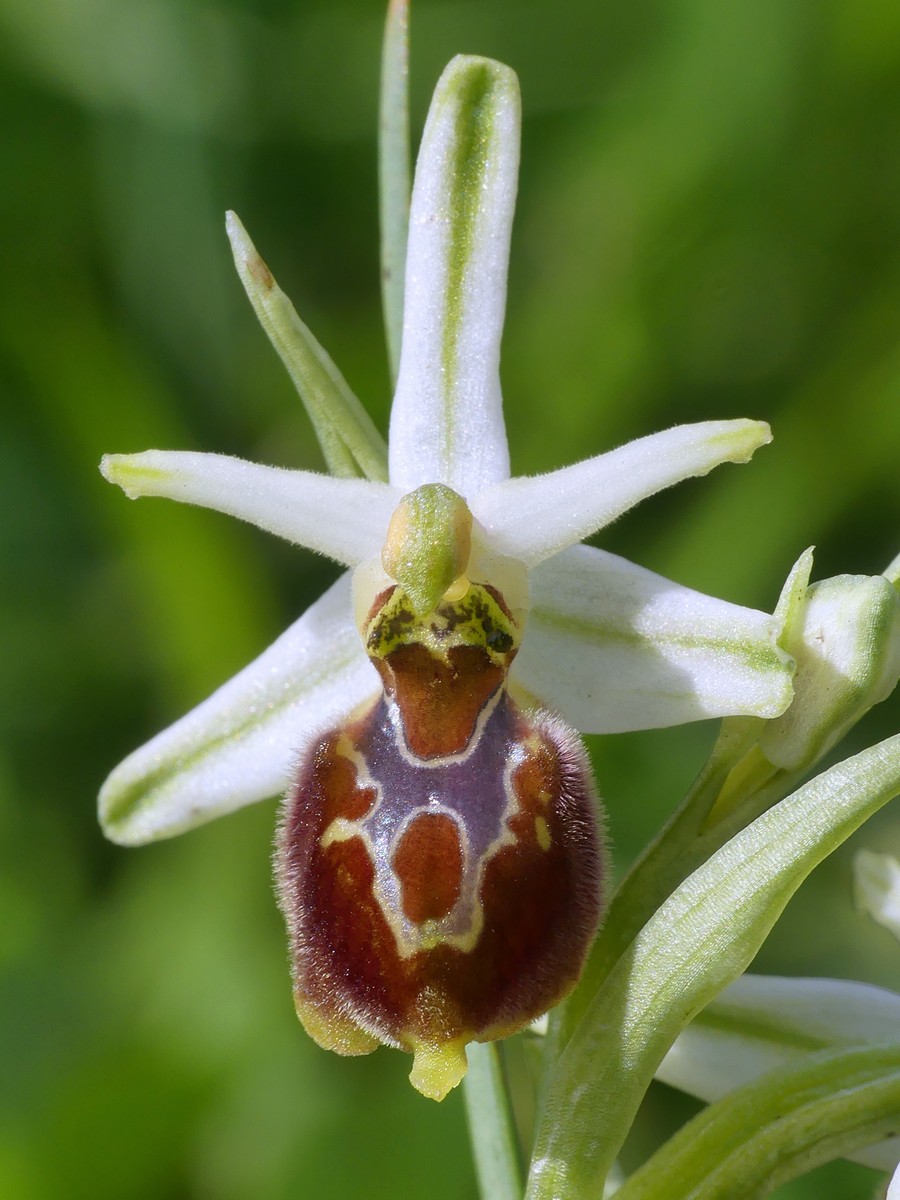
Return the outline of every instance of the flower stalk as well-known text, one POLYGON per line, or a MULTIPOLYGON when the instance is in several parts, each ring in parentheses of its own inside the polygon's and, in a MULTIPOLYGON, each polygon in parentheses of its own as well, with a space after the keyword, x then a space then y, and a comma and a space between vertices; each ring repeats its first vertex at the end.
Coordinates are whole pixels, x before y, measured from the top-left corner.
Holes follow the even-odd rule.
POLYGON ((475 1044, 469 1048, 469 1069, 464 1086, 467 1120, 481 1196, 497 1200, 521 1200, 524 1184, 519 1152, 509 1098, 497 1047, 494 1043, 475 1044))
POLYGON ((390 0, 386 21, 382 54, 379 130, 379 199, 382 301, 391 382, 396 384, 401 352, 410 196, 410 148, 408 86, 409 61, 408 40, 409 0, 390 0))

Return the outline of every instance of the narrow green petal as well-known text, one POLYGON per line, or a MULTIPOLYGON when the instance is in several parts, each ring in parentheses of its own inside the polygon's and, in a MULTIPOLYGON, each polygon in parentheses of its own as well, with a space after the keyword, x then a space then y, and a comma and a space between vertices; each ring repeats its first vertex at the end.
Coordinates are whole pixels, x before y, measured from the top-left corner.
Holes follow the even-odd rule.
POLYGON ((492 60, 459 56, 448 65, 437 86, 424 131, 416 169, 409 226, 402 354, 390 430, 390 479, 405 492, 425 483, 443 483, 465 496, 509 476, 509 465, 499 380, 499 356, 505 306, 508 258, 518 171, 520 106, 517 78, 510 69, 492 60))
POLYGON ((379 134, 379 179, 382 297, 391 379, 396 384, 401 348, 404 300, 404 280, 410 204, 410 144, 408 102, 408 30, 409 0, 390 0, 385 28, 382 56, 379 134))
POLYGON ((591 999, 585 1015, 558 1060, 551 1079, 537 1136, 528 1200, 575 1200, 599 1192, 656 1069, 681 1030, 721 989, 744 971, 792 895, 812 869, 883 805, 900 792, 900 734, 830 769, 760 816, 706 861, 662 904, 591 999))
POLYGON ((226 226, 239 276, 259 320, 290 375, 308 412, 330 471, 340 477, 364 476, 371 480, 387 480, 387 448, 373 422, 331 359, 298 316, 290 300, 280 288, 234 212, 226 215, 226 226))

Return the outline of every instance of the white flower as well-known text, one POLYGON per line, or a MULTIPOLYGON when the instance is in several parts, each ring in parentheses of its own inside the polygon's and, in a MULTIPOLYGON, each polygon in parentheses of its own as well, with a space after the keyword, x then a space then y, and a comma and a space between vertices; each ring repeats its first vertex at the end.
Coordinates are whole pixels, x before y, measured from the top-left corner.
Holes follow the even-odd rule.
MULTIPOLYGON (((732 713, 774 718, 791 702, 791 661, 777 646, 778 625, 769 615, 707 597, 581 542, 647 496, 725 462, 744 462, 771 437, 766 424, 747 420, 714 421, 673 428, 543 476, 511 479, 498 371, 518 159, 519 97, 514 72, 486 59, 456 58, 437 87, 423 138, 412 197, 401 366, 391 415, 388 482, 378 482, 379 452, 337 371, 294 315, 292 335, 313 348, 306 360, 348 404, 339 421, 320 414, 319 433, 331 438, 330 463, 348 474, 361 464, 369 479, 278 469, 213 454, 161 451, 105 457, 102 472, 131 496, 163 496, 229 513, 354 568, 380 560, 391 517, 403 497, 426 484, 444 483, 465 499, 474 518, 473 550, 485 564, 520 564, 527 572, 527 626, 510 677, 511 688, 559 713, 584 733, 646 729, 732 713)), ((172 835, 285 790, 301 750, 382 687, 364 650, 352 609, 349 571, 262 655, 197 708, 126 759, 110 776, 100 794, 100 815, 107 836, 123 844, 137 844, 172 835)), ((236 218, 229 216, 229 230, 239 269, 265 320, 266 304, 287 304, 236 218)))
POLYGON ((639 729, 720 715, 778 716, 790 703, 793 660, 778 646, 781 620, 706 597, 580 542, 645 497, 724 462, 745 462, 770 436, 766 425, 741 419, 674 428, 545 476, 511 479, 498 372, 518 159, 519 97, 514 73, 488 59, 455 58, 438 84, 423 137, 411 204, 401 357, 387 449, 333 364, 299 320, 234 215, 227 221, 237 268, 263 324, 302 392, 333 475, 270 468, 218 455, 159 451, 105 457, 102 472, 130 496, 163 495, 227 512, 352 567, 264 654, 200 706, 118 766, 100 792, 101 821, 110 838, 129 845, 171 835, 290 787, 279 834, 277 884, 291 942, 296 1009, 318 1043, 344 1054, 366 1053, 381 1041, 414 1052, 414 1086, 439 1100, 466 1072, 466 1042, 506 1036, 556 1003, 575 985, 601 911, 604 872, 602 838, 587 758, 565 721, 586 733, 639 729))

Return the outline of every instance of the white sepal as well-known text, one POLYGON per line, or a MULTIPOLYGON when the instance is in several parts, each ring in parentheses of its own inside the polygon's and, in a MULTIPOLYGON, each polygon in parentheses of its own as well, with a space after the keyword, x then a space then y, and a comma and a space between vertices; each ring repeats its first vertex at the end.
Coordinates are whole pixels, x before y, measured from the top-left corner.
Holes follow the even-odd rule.
MULTIPOLYGON (((710 1103, 744 1084, 805 1054, 816 1050, 846 1046, 900 1042, 900 994, 864 983, 832 979, 775 977, 745 974, 729 986, 680 1034, 656 1072, 657 1079, 710 1103)), ((853 1158, 879 1169, 892 1169, 900 1159, 900 1138, 894 1138, 859 1152, 853 1158)))
POLYGON ((322 553, 347 566, 355 566, 380 552, 391 515, 400 495, 387 484, 357 479, 338 479, 328 475, 260 465, 233 457, 207 453, 152 450, 133 455, 105 455, 100 468, 106 479, 119 485, 129 497, 158 496, 205 507, 236 517, 307 548, 322 553))
POLYGON ((782 712, 791 700, 791 661, 777 646, 778 623, 766 614, 712 598, 673 582, 617 556, 589 547, 579 545, 540 565, 530 576, 530 609, 522 648, 513 666, 512 678, 583 732, 606 733, 666 726, 716 716, 740 714, 770 717, 782 712))
POLYGON ((122 844, 138 844, 172 836, 246 805, 284 792, 297 757, 315 734, 331 726, 380 687, 377 675, 367 658, 351 618, 350 576, 346 573, 262 655, 191 712, 127 758, 112 773, 100 791, 100 820, 108 837, 122 844))
POLYGON ((602 529, 640 501, 687 478, 705 474, 724 462, 747 462, 755 450, 772 439, 767 424, 748 420, 731 420, 680 426, 638 439, 609 452, 544 475, 519 478, 488 488, 470 500, 472 511, 488 531, 501 552, 521 559, 530 567, 602 529))
POLYGON ((487 59, 460 56, 452 60, 439 80, 427 119, 416 168, 409 223, 401 361, 390 426, 389 459, 391 482, 408 492, 424 483, 442 482, 466 496, 510 475, 499 379, 499 355, 505 305, 510 238, 517 181, 519 149, 520 103, 517 78, 509 68, 487 59))

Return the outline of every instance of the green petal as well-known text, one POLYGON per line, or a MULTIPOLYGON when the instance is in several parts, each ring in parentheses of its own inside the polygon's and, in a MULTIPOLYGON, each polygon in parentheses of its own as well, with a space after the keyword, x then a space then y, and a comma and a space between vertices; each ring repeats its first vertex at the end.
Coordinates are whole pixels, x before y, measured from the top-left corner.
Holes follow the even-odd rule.
POLYGON ((331 359, 298 316, 291 301, 280 288, 235 213, 228 212, 226 226, 239 276, 259 320, 296 386, 313 424, 329 470, 339 477, 352 478, 361 474, 372 480, 387 480, 387 449, 383 438, 331 359))

